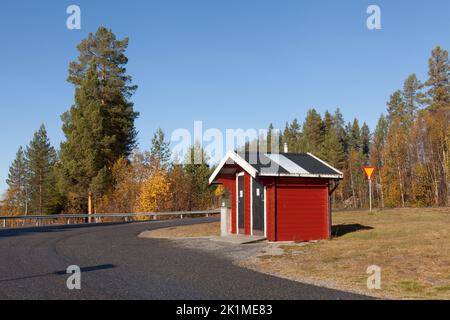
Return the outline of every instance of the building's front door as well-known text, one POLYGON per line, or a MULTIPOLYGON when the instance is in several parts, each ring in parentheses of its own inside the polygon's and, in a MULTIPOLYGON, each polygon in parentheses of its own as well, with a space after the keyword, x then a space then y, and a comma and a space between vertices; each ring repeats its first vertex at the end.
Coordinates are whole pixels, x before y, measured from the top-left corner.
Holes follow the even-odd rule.
POLYGON ((244 177, 245 176, 242 175, 238 176, 238 227, 238 233, 240 234, 244 234, 244 206, 245 202, 244 193, 244 177))
POLYGON ((259 235, 264 236, 264 211, 265 205, 264 192, 264 188, 262 184, 257 181, 258 180, 253 179, 252 182, 252 221, 253 235, 259 235))

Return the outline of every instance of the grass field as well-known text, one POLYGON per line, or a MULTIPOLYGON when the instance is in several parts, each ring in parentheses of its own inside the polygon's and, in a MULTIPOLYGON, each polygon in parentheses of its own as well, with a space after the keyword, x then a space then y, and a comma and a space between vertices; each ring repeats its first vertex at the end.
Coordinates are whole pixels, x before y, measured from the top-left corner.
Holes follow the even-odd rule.
MULTIPOLYGON (((296 280, 334 288, 353 291, 385 298, 420 299, 450 299, 450 208, 429 209, 399 209, 385 210, 371 213, 363 211, 338 212, 333 214, 334 236, 331 240, 308 243, 286 243, 276 244, 285 252, 279 256, 279 249, 276 255, 267 254, 258 256, 252 259, 241 261, 241 265, 255 270, 296 280), (367 267, 374 264, 381 268, 381 290, 367 290, 367 267)), ((152 237, 195 237, 219 235, 219 223, 197 225, 171 228, 152 231, 152 237)))
POLYGON ((187 238, 191 237, 193 238, 197 237, 220 236, 220 222, 215 222, 213 223, 209 223, 192 225, 166 228, 153 230, 145 232, 147 236, 157 238, 187 238))
POLYGON ((412 299, 450 299, 450 208, 444 209, 404 209, 386 210, 373 213, 366 212, 340 212, 334 214, 333 221, 335 237, 331 240, 307 244, 287 244, 281 245, 285 253, 280 256, 266 255, 246 264, 251 268, 297 280, 312 282, 336 288, 352 290, 381 297, 412 299), (381 290, 367 290, 367 268, 370 264, 381 267, 381 290))

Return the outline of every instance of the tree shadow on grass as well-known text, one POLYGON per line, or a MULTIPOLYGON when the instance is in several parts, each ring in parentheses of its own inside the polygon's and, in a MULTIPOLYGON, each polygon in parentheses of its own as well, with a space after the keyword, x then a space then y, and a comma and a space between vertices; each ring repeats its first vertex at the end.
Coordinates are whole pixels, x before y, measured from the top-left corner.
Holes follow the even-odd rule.
POLYGON ((342 225, 337 225, 332 227, 331 235, 333 239, 334 238, 341 237, 347 234, 360 231, 367 230, 373 230, 374 228, 369 226, 365 226, 360 224, 340 224, 342 225))

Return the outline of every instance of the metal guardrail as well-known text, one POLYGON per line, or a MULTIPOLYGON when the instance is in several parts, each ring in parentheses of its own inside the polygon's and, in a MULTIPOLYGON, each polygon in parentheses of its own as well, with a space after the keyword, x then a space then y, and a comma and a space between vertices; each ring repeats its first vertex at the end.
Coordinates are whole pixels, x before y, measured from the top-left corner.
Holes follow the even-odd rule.
POLYGON ((179 217, 182 219, 186 216, 204 215, 207 217, 213 214, 220 214, 220 208, 215 210, 195 211, 173 212, 160 212, 156 213, 152 212, 148 213, 122 213, 100 214, 66 214, 44 215, 11 216, 0 216, 0 221, 3 221, 2 226, 6 229, 6 221, 16 221, 35 220, 38 227, 39 225, 39 221, 45 220, 49 220, 66 219, 68 225, 70 221, 76 219, 86 219, 90 221, 98 222, 100 218, 124 218, 125 222, 128 222, 128 218, 148 217, 148 218, 156 220, 159 217, 179 217))

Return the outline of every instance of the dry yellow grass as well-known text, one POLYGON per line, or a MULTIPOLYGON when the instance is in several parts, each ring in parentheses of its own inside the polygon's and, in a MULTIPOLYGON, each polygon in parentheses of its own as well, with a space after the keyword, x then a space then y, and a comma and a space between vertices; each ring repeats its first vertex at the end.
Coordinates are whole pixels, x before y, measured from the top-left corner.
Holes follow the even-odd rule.
POLYGON ((352 290, 381 297, 412 299, 450 299, 450 208, 442 209, 400 209, 380 211, 375 213, 363 212, 342 212, 334 214, 333 223, 339 235, 331 240, 303 245, 297 244, 281 245, 286 254, 279 256, 264 256, 244 264, 248 267, 293 279, 314 282, 337 288, 352 290), (381 266, 381 290, 368 290, 366 270, 369 265, 381 266))
POLYGON ((213 223, 208 223, 167 228, 152 230, 146 232, 146 236, 150 237, 159 238, 184 238, 197 237, 220 236, 220 222, 215 222, 213 223))

